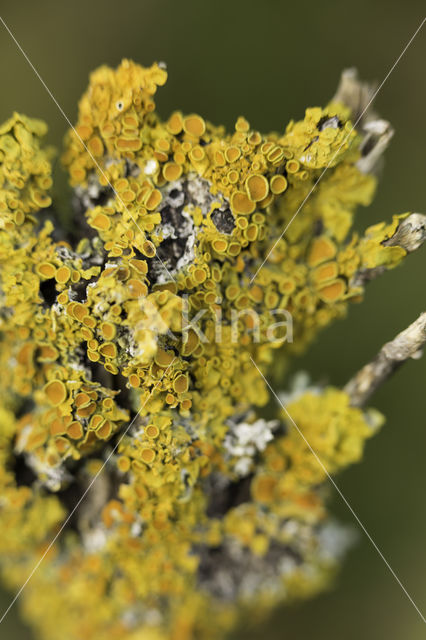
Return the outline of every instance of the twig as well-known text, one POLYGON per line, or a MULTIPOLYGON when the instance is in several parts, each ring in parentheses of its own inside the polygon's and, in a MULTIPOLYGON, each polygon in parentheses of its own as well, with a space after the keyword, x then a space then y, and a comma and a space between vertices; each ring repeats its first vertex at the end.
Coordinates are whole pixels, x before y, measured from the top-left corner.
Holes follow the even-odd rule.
POLYGON ((351 399, 351 406, 362 407, 377 388, 401 365, 410 358, 418 359, 422 354, 422 349, 426 342, 426 312, 423 312, 416 321, 412 323, 409 327, 400 333, 391 341, 385 344, 373 361, 362 368, 346 385, 344 389, 351 399))

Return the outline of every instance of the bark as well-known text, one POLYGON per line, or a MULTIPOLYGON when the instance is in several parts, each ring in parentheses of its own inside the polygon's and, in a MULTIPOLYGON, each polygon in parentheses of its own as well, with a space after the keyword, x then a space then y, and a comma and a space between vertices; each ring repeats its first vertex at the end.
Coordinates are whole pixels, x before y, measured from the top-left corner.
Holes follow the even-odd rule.
POLYGON ((352 406, 362 407, 378 387, 392 375, 394 371, 410 358, 416 359, 422 356, 422 349, 426 342, 426 312, 423 312, 415 322, 389 342, 385 344, 374 359, 360 370, 345 386, 344 390, 350 396, 352 406))

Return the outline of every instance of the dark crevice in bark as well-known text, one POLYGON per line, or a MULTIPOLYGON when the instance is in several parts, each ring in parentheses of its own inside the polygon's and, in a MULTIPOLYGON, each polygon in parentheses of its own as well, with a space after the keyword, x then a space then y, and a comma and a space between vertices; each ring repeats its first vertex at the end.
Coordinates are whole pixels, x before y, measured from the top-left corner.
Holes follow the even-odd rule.
POLYGON ((212 518, 223 518, 227 512, 241 504, 249 502, 251 498, 250 493, 250 487, 253 476, 251 473, 249 476, 222 486, 220 482, 216 483, 213 476, 210 482, 209 493, 209 500, 207 508, 207 515, 212 518))

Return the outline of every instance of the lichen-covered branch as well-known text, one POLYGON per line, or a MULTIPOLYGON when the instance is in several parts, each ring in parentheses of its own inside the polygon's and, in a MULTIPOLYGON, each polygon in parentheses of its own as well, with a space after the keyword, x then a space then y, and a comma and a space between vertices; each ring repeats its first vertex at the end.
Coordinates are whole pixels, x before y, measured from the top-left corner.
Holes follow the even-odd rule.
POLYGON ((421 356, 423 347, 426 343, 426 312, 423 312, 416 321, 412 323, 409 327, 400 333, 392 340, 384 345, 375 358, 361 369, 345 386, 344 390, 350 397, 352 406, 359 407, 364 406, 370 397, 380 385, 384 383, 404 362, 411 358, 415 359, 421 356))
MULTIPOLYGON (((380 242, 383 247, 395 247, 397 252, 401 257, 418 249, 426 239, 426 215, 418 213, 412 213, 405 216, 401 216, 401 223, 398 218, 397 226, 392 228, 389 234, 380 242)), ((367 268, 363 266, 357 270, 351 280, 351 285, 355 287, 362 287, 370 281, 379 276, 386 271, 388 267, 386 262, 378 266, 367 268)), ((369 240, 368 231, 363 241, 368 248, 369 240)), ((383 229, 384 225, 380 225, 379 229, 383 234, 383 229)), ((373 228, 375 232, 378 228, 373 228)))
POLYGON ((357 161, 357 167, 364 173, 368 174, 372 173, 376 174, 382 166, 383 155, 394 133, 391 124, 377 115, 371 105, 376 87, 373 83, 360 82, 356 68, 350 68, 343 71, 336 93, 331 102, 343 103, 350 109, 352 119, 363 136, 362 142, 360 146, 361 156, 357 161))
POLYGON ((74 224, 71 232, 61 229, 52 200, 52 151, 43 144, 46 125, 16 113, 0 129, 0 573, 14 590, 24 583, 25 614, 44 640, 66 640, 218 640, 236 623, 242 605, 259 617, 281 602, 306 597, 328 586, 349 536, 329 517, 323 485, 327 475, 361 459, 366 440, 375 432, 365 411, 351 405, 348 392, 331 388, 307 388, 288 399, 288 410, 325 466, 321 467, 282 411, 267 421, 261 413, 270 391, 252 361, 268 376, 278 361, 285 364, 360 298, 369 276, 396 266, 424 240, 424 216, 404 214, 369 228, 361 238, 351 230, 355 211, 373 200, 379 161, 392 134, 391 126, 367 109, 372 91, 348 71, 335 98, 325 106, 309 108, 302 119, 290 122, 284 131, 262 134, 241 116, 230 133, 196 115, 174 111, 165 122, 156 112, 154 96, 168 78, 163 63, 146 69, 126 59, 115 69, 104 66, 91 73, 89 86, 79 103, 78 123, 67 135, 62 160, 73 188, 74 224), (292 343, 283 329, 282 316, 292 317, 292 343), (50 550, 35 573, 31 574, 43 548, 50 550))
POLYGON ((393 235, 389 238, 383 241, 383 246, 398 246, 403 248, 409 253, 419 248, 426 239, 426 216, 418 213, 413 213, 406 218, 401 222, 393 235))

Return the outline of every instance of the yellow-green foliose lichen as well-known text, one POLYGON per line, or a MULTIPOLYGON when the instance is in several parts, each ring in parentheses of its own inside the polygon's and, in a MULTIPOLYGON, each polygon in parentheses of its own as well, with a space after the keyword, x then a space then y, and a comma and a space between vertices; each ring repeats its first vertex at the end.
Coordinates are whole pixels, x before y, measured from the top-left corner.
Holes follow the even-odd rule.
POLYGON ((67 134, 62 158, 74 190, 75 215, 72 240, 56 228, 50 195, 52 151, 43 146, 44 123, 16 114, 0 128, 0 488, 0 563, 3 579, 14 590, 23 582, 87 487, 94 485, 30 581, 23 596, 23 613, 47 640, 56 640, 59 623, 62 639, 187 640, 191 638, 222 638, 246 606, 260 615, 279 602, 310 595, 325 587, 336 567, 339 554, 330 552, 329 537, 339 535, 325 509, 325 476, 361 459, 364 442, 373 432, 371 416, 350 406, 348 395, 334 388, 311 388, 293 397, 287 408, 324 465, 320 465, 285 413, 268 422, 257 413, 271 396, 250 358, 267 374, 278 356, 284 368, 291 354, 303 351, 322 328, 345 313, 349 301, 360 301, 363 287, 353 285, 357 270, 396 266, 407 251, 382 244, 399 222, 371 227, 363 238, 350 231, 356 206, 370 204, 376 179, 357 168, 362 136, 351 124, 349 108, 339 103, 308 109, 303 120, 290 122, 283 133, 260 134, 241 116, 230 133, 195 114, 174 113, 164 122, 155 112, 154 94, 168 76, 160 64, 146 69, 126 59, 116 70, 103 66, 91 74, 89 87, 80 102, 77 126, 67 134), (276 326, 278 310, 292 314, 292 343, 276 326), (303 209, 281 237, 283 230, 303 203, 303 209))

